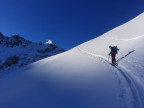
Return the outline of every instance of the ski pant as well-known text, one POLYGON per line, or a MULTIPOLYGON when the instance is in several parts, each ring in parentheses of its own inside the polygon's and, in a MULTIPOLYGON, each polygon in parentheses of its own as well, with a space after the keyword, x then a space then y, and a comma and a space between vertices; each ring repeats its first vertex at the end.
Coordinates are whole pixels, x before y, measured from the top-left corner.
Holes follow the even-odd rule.
POLYGON ((115 56, 116 58, 116 54, 111 53, 113 54, 111 54, 112 62, 113 63, 117 62, 116 61, 115 56))

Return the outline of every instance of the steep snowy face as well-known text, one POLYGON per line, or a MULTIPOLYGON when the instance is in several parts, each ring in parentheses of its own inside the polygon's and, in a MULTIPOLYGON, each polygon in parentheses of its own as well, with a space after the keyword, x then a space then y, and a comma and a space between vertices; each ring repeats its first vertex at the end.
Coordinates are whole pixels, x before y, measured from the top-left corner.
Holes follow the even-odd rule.
POLYGON ((55 44, 50 41, 46 42, 48 43, 43 42, 35 43, 25 39, 22 37, 18 35, 13 35, 10 37, 4 36, 1 32, 0 35, 0 66, 0 70, 4 70, 6 69, 14 66, 21 67, 25 65, 29 64, 33 62, 44 58, 47 57, 63 52, 64 50, 65 49, 61 48, 55 44))
MULTIPOLYGON (((109 48, 107 48, 111 45, 114 46, 118 46, 120 48, 121 52, 126 53, 129 51, 133 50, 137 47, 141 47, 142 49, 143 44, 142 40, 144 39, 144 13, 141 14, 135 18, 124 24, 120 26, 113 29, 99 37, 84 43, 79 46, 80 47, 89 52, 94 53, 98 55, 101 55, 107 58, 107 54, 109 53, 109 48)), ((142 51, 138 53, 143 53, 143 51, 142 51)))
POLYGON ((143 77, 144 75, 144 64, 143 66, 144 59, 143 54, 144 56, 144 49, 143 51, 144 41, 144 13, 140 14, 140 15, 126 23, 116 28, 115 28, 99 37, 84 43, 78 46, 79 49, 84 52, 88 52, 88 54, 103 58, 103 59, 108 60, 111 62, 111 57, 107 56, 110 51, 109 46, 117 46, 120 50, 117 55, 116 57, 118 61, 119 65, 121 65, 121 66, 137 76, 143 81, 144 81, 143 77))
POLYGON ((122 25, 116 28, 115 28, 108 32, 101 36, 104 37, 111 37, 119 39, 129 39, 138 37, 144 35, 144 12, 138 16, 137 17, 122 25))

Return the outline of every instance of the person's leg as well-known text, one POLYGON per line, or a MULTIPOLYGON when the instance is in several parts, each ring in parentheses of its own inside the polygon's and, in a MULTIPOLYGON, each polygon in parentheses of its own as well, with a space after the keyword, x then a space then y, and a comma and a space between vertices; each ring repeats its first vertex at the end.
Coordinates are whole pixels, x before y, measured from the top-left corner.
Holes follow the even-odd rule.
POLYGON ((113 63, 117 62, 116 61, 115 57, 117 55, 115 54, 111 54, 112 62, 113 63))
POLYGON ((115 64, 116 61, 116 57, 115 59, 116 55, 115 53, 113 56, 114 60, 113 61, 115 64))
POLYGON ((113 64, 114 59, 114 55, 112 54, 111 53, 111 58, 113 64))

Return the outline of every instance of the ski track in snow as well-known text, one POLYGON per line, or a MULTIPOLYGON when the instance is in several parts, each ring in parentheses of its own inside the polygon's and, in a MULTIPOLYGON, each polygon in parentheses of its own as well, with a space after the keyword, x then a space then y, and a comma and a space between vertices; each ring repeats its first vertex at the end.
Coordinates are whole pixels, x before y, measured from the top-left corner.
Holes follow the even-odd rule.
MULTIPOLYGON (((140 92, 140 88, 136 81, 135 81, 133 76, 128 73, 130 72, 126 72, 128 71, 122 67, 124 66, 115 66, 115 69, 117 69, 125 79, 129 86, 133 97, 133 107, 136 108, 144 108, 143 105, 144 107, 143 103, 144 104, 142 101, 143 101, 143 98, 140 92)), ((88 55, 93 56, 98 58, 99 57, 100 58, 105 62, 110 65, 111 65, 107 59, 107 58, 101 55, 97 55, 86 51, 82 49, 78 46, 78 48, 77 46, 78 50, 88 55)))

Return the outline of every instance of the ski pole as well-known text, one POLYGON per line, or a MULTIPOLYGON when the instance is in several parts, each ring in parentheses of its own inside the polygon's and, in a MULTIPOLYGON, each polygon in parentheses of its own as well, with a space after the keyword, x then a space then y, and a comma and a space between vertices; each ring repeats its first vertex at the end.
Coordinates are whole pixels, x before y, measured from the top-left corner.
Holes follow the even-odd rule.
POLYGON ((108 54, 108 62, 109 60, 110 54, 109 56, 108 54))

